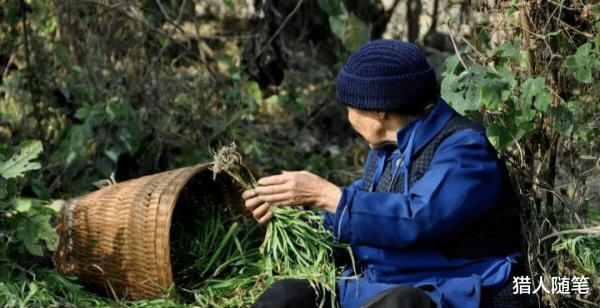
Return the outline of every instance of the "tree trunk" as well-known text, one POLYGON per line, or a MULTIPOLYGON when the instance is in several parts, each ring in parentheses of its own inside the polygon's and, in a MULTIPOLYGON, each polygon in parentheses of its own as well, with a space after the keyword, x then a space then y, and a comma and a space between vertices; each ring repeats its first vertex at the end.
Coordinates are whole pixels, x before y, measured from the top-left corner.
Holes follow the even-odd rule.
POLYGON ((419 34, 419 21, 422 11, 422 5, 420 0, 407 0, 407 11, 408 33, 408 41, 412 43, 416 42, 418 38, 419 34))

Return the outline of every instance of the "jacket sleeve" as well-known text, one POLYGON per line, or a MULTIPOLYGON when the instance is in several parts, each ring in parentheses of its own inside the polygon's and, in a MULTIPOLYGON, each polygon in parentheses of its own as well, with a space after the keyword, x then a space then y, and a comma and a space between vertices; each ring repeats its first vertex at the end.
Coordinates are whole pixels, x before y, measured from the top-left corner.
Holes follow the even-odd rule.
POLYGON ((500 194, 502 179, 501 171, 495 151, 488 145, 485 134, 465 129, 449 137, 440 145, 423 177, 410 188, 408 196, 398 193, 374 193, 351 188, 343 188, 341 200, 332 218, 333 241, 355 245, 363 244, 404 248, 416 242, 430 242, 454 232, 459 231, 491 210, 500 194))
MULTIPOLYGON (((325 211, 321 211, 324 216, 324 221, 323 226, 326 228, 332 228, 333 224, 333 220, 335 215, 336 214, 325 211)), ((360 190, 364 184, 365 180, 365 175, 363 174, 362 178, 354 182, 349 186, 345 189, 354 190, 360 190)), ((366 174, 367 167, 375 151, 371 149, 368 154, 366 160, 364 174, 365 172, 366 174)), ((345 188, 344 187, 340 187, 340 189, 344 190, 345 188)))

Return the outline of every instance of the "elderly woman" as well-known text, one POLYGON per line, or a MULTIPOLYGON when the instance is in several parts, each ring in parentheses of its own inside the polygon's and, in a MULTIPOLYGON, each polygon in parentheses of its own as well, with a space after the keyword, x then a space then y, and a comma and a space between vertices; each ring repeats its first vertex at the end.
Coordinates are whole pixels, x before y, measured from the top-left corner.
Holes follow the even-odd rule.
MULTIPOLYGON (((533 298, 512 293, 512 276, 524 276, 519 261, 521 242, 518 208, 505 167, 488 141, 483 128, 457 113, 437 95, 434 72, 418 49, 409 43, 392 40, 378 40, 366 44, 352 55, 336 79, 336 99, 348 108, 348 119, 352 126, 370 145, 363 177, 348 187, 340 187, 308 172, 289 172, 260 179, 258 189, 243 192, 246 206, 260 223, 265 224, 272 218, 269 207, 299 205, 325 210, 325 225, 333 230, 333 242, 350 243, 360 272, 355 273, 349 265, 342 276, 359 276, 339 280, 337 297, 342 308, 369 307, 524 307, 530 305, 533 298)), ((253 307, 315 307, 319 297, 306 281, 290 279, 273 284, 259 299, 253 307)))

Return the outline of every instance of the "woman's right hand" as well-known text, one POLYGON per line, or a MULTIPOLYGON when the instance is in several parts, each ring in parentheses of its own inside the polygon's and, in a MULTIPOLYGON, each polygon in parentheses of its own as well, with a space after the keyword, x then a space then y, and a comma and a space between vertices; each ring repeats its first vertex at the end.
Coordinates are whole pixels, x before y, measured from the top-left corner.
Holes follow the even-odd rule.
POLYGON ((271 205, 268 203, 263 201, 258 198, 258 194, 253 190, 247 190, 243 192, 242 197, 245 201, 245 205, 247 209, 251 211, 254 217, 261 225, 265 225, 271 220, 273 216, 270 210, 271 205))

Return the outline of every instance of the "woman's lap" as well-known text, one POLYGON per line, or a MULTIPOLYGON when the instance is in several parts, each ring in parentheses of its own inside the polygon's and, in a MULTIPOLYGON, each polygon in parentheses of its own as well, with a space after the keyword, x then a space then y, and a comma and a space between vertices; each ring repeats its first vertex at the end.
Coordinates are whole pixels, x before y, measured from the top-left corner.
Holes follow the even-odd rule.
MULTIPOLYGON (((313 288, 307 280, 293 279, 284 279, 273 284, 264 292, 254 304, 251 308, 317 308, 323 299, 323 295, 313 288)), ((435 308, 435 304, 423 290, 409 286, 402 285, 381 292, 370 298, 361 308, 382 308, 386 307, 411 308, 435 308)), ((325 300, 323 308, 331 308, 330 294, 324 294, 325 300)))

